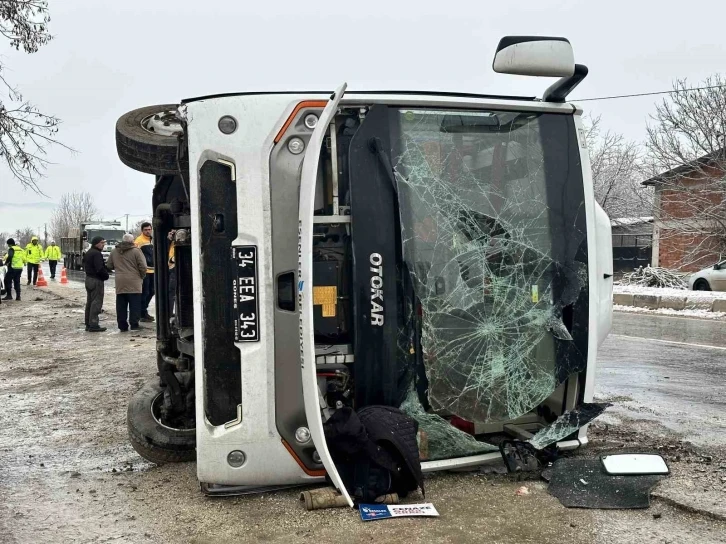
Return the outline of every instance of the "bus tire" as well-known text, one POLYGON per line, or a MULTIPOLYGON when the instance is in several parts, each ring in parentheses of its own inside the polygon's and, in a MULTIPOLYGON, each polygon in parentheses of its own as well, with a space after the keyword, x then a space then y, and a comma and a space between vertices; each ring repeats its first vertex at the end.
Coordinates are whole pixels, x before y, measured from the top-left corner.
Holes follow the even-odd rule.
POLYGON ((175 429, 161 424, 154 414, 154 408, 165 389, 159 386, 158 379, 147 383, 133 396, 128 405, 127 418, 127 423, 129 438, 132 446, 142 457, 158 465, 175 462, 186 462, 196 460, 196 429, 175 429))
POLYGON ((173 116, 178 106, 169 104, 144 107, 126 113, 119 118, 116 125, 116 145, 119 158, 125 165, 140 172, 156 175, 173 175, 188 172, 188 163, 185 152, 180 162, 177 160, 178 136, 182 132, 181 123, 173 116))

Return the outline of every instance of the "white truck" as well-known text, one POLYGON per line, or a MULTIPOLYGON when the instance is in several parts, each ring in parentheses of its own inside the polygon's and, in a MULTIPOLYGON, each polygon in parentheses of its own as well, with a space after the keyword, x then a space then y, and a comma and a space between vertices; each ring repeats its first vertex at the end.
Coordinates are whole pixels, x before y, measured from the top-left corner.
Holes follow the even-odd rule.
POLYGON ((86 252, 90 247, 90 241, 97 236, 103 236, 106 240, 106 245, 103 252, 104 262, 115 246, 120 243, 125 232, 120 222, 108 221, 94 221, 92 222, 83 222, 78 227, 70 228, 67 236, 61 237, 60 244, 61 251, 64 259, 63 264, 68 270, 82 270, 83 266, 83 258, 86 252))
MULTIPOLYGON (((156 275, 157 363, 159 374, 129 402, 129 436, 138 453, 156 463, 197 459, 197 475, 206 493, 219 493, 311 483, 328 476, 352 504, 327 445, 322 423, 341 407, 394 406, 415 418, 429 437, 423 472, 472 466, 500 459, 496 437, 527 437, 592 402, 597 348, 611 328, 612 252, 609 220, 595 200, 580 108, 565 97, 586 75, 565 38, 508 37, 501 40, 492 67, 500 73, 560 77, 540 98, 419 91, 349 91, 344 84, 333 92, 242 92, 187 99, 178 104, 141 108, 121 116, 116 127, 118 157, 129 167, 155 175, 153 197, 156 275), (167 266, 172 237, 174 268, 167 266)), ((560 450, 576 448, 587 442, 585 416, 550 433, 560 450)))

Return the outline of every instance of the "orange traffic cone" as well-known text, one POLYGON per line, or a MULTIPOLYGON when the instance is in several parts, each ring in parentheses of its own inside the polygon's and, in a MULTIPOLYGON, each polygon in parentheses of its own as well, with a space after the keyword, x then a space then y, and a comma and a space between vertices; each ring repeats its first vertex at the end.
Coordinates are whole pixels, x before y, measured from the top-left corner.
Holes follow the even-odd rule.
POLYGON ((66 269, 65 267, 62 267, 60 283, 62 284, 66 284, 70 283, 68 281, 66 269))
POLYGON ((40 287, 46 287, 49 285, 44 277, 42 267, 39 267, 38 273, 38 277, 37 282, 35 286, 40 287))

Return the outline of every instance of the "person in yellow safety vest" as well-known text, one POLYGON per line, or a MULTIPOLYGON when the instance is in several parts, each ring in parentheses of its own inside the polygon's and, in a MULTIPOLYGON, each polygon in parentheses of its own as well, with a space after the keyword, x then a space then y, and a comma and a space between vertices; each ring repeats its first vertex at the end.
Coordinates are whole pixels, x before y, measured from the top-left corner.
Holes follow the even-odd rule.
POLYGON ((61 253, 60 248, 56 245, 54 240, 50 239, 50 245, 46 249, 44 258, 49 261, 50 272, 50 276, 51 280, 55 279, 55 274, 58 261, 61 259, 61 253))
POLYGON ((5 281, 6 293, 5 300, 12 300, 11 289, 14 286, 16 294, 16 302, 21 300, 20 280, 23 268, 26 262, 26 254, 20 246, 16 245, 13 238, 7 239, 8 251, 5 263, 8 269, 6 274, 5 281))
POLYGON ((148 314, 148 306, 154 295, 154 250, 152 238, 152 227, 150 222, 144 222, 141 226, 141 234, 136 238, 135 242, 136 246, 140 248, 145 257, 147 265, 147 273, 143 281, 142 292, 141 317, 140 321, 145 322, 153 322, 154 318, 148 314))
POLYGON ((26 247, 25 251, 26 255, 27 269, 28 276, 27 281, 27 285, 30 285, 32 275, 32 281, 33 285, 36 285, 38 275, 39 265, 44 256, 44 252, 37 236, 33 236, 30 243, 26 247))

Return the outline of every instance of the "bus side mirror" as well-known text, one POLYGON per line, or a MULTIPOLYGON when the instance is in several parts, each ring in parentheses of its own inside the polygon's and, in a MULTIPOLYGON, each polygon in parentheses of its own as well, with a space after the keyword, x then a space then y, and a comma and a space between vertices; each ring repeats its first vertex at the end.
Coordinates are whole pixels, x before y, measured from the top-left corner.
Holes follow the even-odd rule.
POLYGON ((506 36, 500 40, 493 62, 493 70, 498 73, 521 75, 551 77, 571 77, 575 71, 574 53, 571 45, 567 39, 562 37, 510 36, 506 36))
POLYGON ((88 232, 86 231, 84 231, 82 235, 82 239, 85 240, 89 239, 88 238, 88 232))

